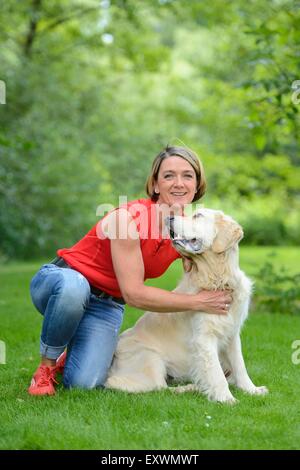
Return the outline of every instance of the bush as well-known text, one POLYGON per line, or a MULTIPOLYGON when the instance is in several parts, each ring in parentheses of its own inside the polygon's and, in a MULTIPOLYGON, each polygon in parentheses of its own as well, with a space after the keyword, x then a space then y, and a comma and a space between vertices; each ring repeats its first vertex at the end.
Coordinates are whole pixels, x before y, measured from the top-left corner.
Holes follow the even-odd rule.
POLYGON ((267 310, 272 313, 291 314, 296 315, 300 315, 300 273, 293 275, 288 275, 284 269, 280 274, 275 271, 274 266, 270 263, 266 263, 255 276, 256 280, 254 297, 254 301, 257 307, 265 308, 267 310))
POLYGON ((282 193, 278 194, 252 194, 250 198, 239 196, 237 193, 238 189, 232 181, 230 191, 224 192, 223 199, 217 196, 213 197, 209 196, 205 202, 205 206, 216 209, 220 209, 232 217, 242 225, 244 232, 244 243, 251 245, 276 246, 299 245, 300 235, 300 202, 298 198, 291 199, 287 195, 282 193))
POLYGON ((244 240, 246 244, 255 245, 262 245, 266 246, 275 245, 284 245, 290 242, 288 233, 287 228, 282 220, 278 217, 270 218, 258 217, 254 217, 249 219, 243 224, 244 232, 244 240))

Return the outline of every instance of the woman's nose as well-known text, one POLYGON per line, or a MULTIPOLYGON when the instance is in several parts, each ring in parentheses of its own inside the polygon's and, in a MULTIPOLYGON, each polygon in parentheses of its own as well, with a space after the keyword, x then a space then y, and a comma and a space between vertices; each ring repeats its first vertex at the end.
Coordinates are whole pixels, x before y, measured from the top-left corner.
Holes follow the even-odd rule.
POLYGON ((183 181, 181 177, 179 176, 178 176, 175 181, 175 186, 183 186, 183 181))

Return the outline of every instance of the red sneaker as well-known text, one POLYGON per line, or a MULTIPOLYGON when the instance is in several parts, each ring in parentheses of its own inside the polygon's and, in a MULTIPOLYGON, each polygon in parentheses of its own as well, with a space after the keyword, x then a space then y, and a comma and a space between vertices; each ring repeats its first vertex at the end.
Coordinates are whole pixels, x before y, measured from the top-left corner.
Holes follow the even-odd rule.
POLYGON ((61 374, 63 374, 63 372, 65 365, 67 352, 65 350, 58 358, 56 362, 56 371, 60 373, 61 374))
POLYGON ((51 367, 41 364, 38 368, 33 377, 31 383, 30 387, 28 389, 28 393, 31 395, 54 395, 55 393, 54 383, 58 383, 55 378, 56 372, 56 366, 51 367))

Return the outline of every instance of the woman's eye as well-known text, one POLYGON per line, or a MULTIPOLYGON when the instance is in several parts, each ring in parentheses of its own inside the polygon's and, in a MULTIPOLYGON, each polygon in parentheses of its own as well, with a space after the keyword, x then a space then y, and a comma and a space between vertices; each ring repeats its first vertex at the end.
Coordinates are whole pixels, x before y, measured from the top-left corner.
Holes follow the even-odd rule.
POLYGON ((167 179, 172 177, 172 175, 170 174, 166 175, 165 176, 166 180, 167 179))

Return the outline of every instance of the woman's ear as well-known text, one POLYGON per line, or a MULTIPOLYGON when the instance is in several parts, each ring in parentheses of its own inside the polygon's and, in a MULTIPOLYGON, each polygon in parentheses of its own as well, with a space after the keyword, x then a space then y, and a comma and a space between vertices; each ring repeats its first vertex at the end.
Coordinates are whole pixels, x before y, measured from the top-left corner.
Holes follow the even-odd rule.
POLYGON ((229 249, 236 243, 240 241, 243 237, 243 232, 242 228, 239 224, 234 221, 230 220, 226 220, 226 219, 222 217, 216 222, 217 234, 212 245, 212 250, 216 253, 222 253, 229 249))

